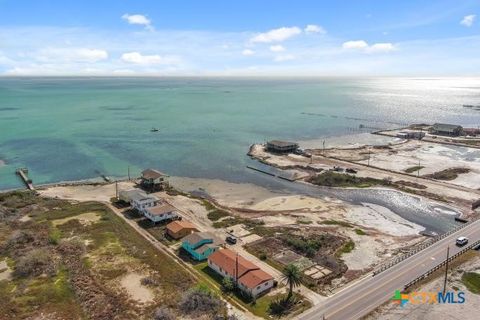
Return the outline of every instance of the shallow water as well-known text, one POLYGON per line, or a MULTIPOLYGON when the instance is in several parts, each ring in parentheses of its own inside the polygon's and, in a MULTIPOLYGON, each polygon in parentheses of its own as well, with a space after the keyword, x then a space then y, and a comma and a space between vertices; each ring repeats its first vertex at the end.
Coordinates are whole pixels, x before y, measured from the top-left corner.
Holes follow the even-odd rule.
MULTIPOLYGON (((452 122, 476 127, 480 121, 480 111, 464 108, 463 104, 480 104, 480 79, 450 78, 434 79, 384 78, 350 79, 319 78, 297 79, 195 78, 0 78, 0 159, 7 163, 0 167, 0 190, 23 186, 13 172, 19 167, 27 167, 35 184, 97 177, 100 173, 112 176, 127 176, 128 166, 134 177, 144 168, 153 167, 176 176, 215 178, 235 182, 249 182, 265 186, 273 184, 260 175, 245 168, 250 160, 245 154, 252 143, 273 139, 285 139, 302 141, 347 135, 380 128, 389 128, 413 122, 452 122), (150 132, 151 127, 159 128, 159 132, 150 132), (369 128, 359 130, 360 124, 369 128)), ((372 198, 360 191, 344 191, 356 202, 359 197, 372 198)))

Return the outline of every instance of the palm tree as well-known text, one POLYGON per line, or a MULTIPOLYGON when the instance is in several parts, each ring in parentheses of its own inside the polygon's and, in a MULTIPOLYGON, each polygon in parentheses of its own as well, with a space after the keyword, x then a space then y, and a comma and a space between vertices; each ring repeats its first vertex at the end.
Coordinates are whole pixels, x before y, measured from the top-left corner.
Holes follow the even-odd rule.
POLYGON ((286 302, 289 302, 293 294, 293 288, 301 285, 301 273, 299 269, 296 265, 292 264, 288 264, 284 269, 283 271, 283 275, 282 279, 286 281, 287 285, 289 286, 289 290, 286 302))

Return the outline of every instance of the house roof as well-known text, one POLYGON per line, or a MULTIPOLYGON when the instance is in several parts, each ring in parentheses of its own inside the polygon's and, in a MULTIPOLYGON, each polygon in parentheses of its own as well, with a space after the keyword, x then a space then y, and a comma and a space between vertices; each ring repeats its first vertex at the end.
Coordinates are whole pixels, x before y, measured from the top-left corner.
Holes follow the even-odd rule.
POLYGON ((238 265, 238 281, 248 288, 253 288, 266 281, 273 279, 273 277, 248 260, 229 249, 223 249, 215 252, 209 256, 208 260, 220 267, 229 274, 234 276, 236 271, 236 265, 238 265))
POLYGON ((256 269, 248 272, 239 278, 239 282, 243 284, 245 286, 252 289, 261 284, 264 282, 268 281, 273 279, 273 277, 266 272, 260 269, 256 269))
POLYGON ((167 176, 167 175, 157 170, 153 169, 147 169, 143 171, 142 172, 142 177, 146 179, 158 179, 158 178, 167 176))
POLYGON ((194 249, 194 251, 200 254, 204 254, 205 252, 206 251, 211 248, 215 248, 218 247, 218 244, 213 243, 209 243, 199 246, 198 248, 194 249))
POLYGON ((185 220, 180 220, 182 221, 174 221, 168 224, 166 227, 168 230, 174 233, 177 233, 182 230, 185 229, 197 230, 196 226, 191 223, 190 222, 185 220))
POLYGON ((268 144, 273 145, 279 147, 298 147, 298 144, 294 142, 283 141, 277 140, 272 140, 267 142, 268 144))
POLYGON ((193 245, 194 244, 198 243, 203 240, 212 240, 213 244, 217 246, 224 243, 223 242, 223 241, 217 238, 213 233, 209 232, 196 232, 189 235, 182 240, 185 242, 187 242, 193 245))
POLYGON ((136 189, 133 189, 129 190, 124 190, 120 191, 120 196, 129 200, 130 201, 140 201, 146 199, 158 200, 158 198, 154 196, 146 194, 144 191, 136 189))
POLYGON ((456 130, 462 129, 462 126, 458 125, 448 124, 439 123, 435 123, 432 127, 434 130, 438 131, 449 132, 453 132, 456 130))
POLYGON ((155 216, 159 216, 164 214, 169 213, 176 211, 176 208, 171 205, 167 203, 163 203, 161 204, 150 208, 146 208, 146 210, 150 215, 155 216))

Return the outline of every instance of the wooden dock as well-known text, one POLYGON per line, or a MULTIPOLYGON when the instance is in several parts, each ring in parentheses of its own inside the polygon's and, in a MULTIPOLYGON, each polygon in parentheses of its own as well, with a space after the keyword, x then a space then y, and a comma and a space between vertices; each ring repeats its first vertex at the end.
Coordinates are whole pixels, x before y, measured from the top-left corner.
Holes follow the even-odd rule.
POLYGON ((35 191, 32 180, 29 178, 28 177, 28 168, 19 168, 16 170, 16 174, 20 176, 20 177, 23 181, 28 189, 32 191, 35 191))

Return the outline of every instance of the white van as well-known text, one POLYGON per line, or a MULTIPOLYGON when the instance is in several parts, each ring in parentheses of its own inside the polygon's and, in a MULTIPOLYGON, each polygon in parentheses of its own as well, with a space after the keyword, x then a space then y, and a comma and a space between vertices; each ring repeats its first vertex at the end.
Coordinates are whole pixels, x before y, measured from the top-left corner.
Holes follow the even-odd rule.
POLYGON ((463 246, 467 244, 468 242, 468 238, 462 236, 462 237, 457 238, 456 241, 456 245, 459 246, 463 246))

